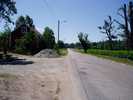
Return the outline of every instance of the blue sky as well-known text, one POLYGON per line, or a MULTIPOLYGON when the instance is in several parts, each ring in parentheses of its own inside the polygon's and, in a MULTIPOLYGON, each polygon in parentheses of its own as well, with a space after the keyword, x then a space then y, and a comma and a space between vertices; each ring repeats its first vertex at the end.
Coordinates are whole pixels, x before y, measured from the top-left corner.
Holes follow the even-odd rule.
POLYGON ((14 16, 14 22, 18 16, 23 15, 28 15, 33 18, 34 22, 34 23, 39 31, 42 32, 44 29, 44 27, 48 26, 54 30, 56 38, 57 36, 57 21, 58 19, 62 21, 66 19, 67 23, 61 23, 60 38, 62 40, 69 43, 78 41, 77 36, 77 32, 84 32, 88 34, 89 36, 89 40, 92 41, 97 41, 104 40, 105 38, 105 36, 100 33, 97 27, 97 26, 102 25, 103 25, 103 20, 109 15, 110 15, 114 18, 119 18, 119 16, 117 14, 117 10, 122 4, 122 2, 126 2, 126 3, 130 0, 16 0, 16 5, 18 10, 18 14, 14 16))

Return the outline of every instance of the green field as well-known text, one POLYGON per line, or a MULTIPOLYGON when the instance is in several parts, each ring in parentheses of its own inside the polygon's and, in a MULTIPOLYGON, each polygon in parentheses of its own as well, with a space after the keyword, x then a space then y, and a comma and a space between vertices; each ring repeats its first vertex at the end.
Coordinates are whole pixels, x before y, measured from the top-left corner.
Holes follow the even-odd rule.
MULTIPOLYGON (((88 51, 87 49, 87 54, 95 55, 95 56, 104 58, 119 62, 125 63, 128 64, 133 65, 133 51, 121 50, 103 50, 93 49, 89 49, 88 51)), ((78 49, 77 51, 84 53, 82 49, 78 49)))

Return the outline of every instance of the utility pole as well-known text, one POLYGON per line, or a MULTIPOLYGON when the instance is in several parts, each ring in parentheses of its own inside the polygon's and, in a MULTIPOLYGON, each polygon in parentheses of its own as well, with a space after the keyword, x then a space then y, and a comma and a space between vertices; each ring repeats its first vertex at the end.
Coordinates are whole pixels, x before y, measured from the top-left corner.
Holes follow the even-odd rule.
POLYGON ((59 42, 60 30, 60 20, 58 20, 58 42, 59 42))
POLYGON ((56 42, 59 42, 60 38, 60 24, 62 23, 66 23, 68 21, 64 20, 62 21, 58 20, 58 41, 56 42))

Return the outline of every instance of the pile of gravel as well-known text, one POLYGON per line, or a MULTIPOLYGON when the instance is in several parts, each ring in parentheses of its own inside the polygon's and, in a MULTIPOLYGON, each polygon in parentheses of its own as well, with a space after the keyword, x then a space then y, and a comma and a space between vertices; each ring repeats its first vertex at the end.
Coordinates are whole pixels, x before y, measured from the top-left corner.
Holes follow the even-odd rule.
POLYGON ((45 49, 43 50, 38 53, 34 55, 34 57, 45 58, 54 58, 59 57, 58 53, 54 50, 50 49, 45 49))

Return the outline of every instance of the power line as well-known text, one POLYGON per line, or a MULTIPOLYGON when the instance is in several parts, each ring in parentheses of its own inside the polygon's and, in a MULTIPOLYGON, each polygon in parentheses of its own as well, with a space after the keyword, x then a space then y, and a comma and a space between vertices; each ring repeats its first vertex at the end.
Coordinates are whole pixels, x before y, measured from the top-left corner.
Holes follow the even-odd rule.
POLYGON ((43 1, 45 5, 48 9, 52 16, 53 18, 53 15, 56 20, 58 19, 58 18, 56 14, 52 8, 47 1, 48 0, 41 0, 43 1))

